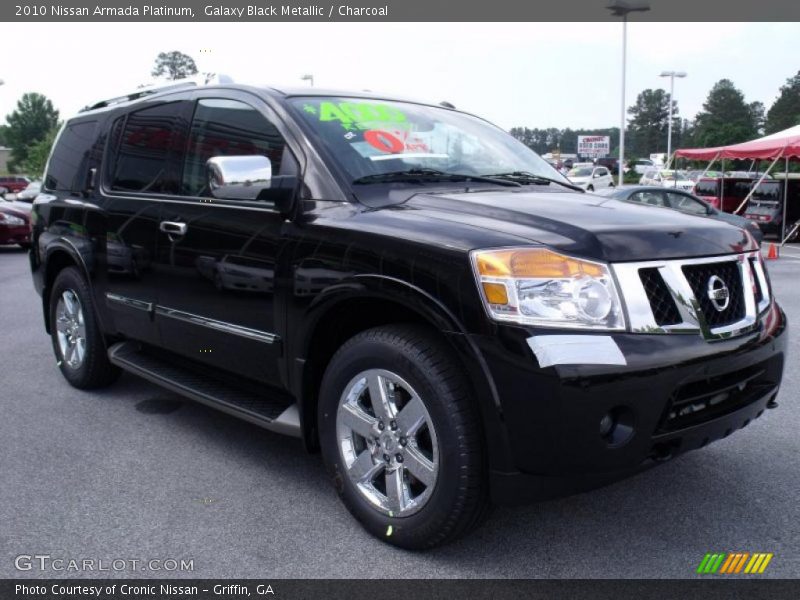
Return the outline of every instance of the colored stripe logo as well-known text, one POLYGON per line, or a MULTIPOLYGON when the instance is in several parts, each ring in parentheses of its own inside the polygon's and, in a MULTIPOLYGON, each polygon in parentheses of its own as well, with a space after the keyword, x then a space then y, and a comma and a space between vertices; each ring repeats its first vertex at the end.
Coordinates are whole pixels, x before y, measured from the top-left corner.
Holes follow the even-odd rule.
POLYGON ((773 553, 757 553, 737 552, 735 553, 706 553, 696 571, 699 574, 763 574, 773 557, 773 553))

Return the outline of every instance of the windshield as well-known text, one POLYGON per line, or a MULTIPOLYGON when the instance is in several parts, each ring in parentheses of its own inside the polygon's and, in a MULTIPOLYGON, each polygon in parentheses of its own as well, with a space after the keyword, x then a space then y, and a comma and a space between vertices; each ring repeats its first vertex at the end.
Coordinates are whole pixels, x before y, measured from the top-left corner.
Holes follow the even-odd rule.
POLYGON ((688 180, 684 172, 678 171, 666 170, 662 170, 661 173, 662 178, 666 180, 676 180, 683 181, 688 180))
POLYGON ((592 174, 592 168, 579 168, 569 171, 567 176, 571 178, 574 177, 590 177, 592 174))
MULTIPOLYGON (((566 179, 540 156, 502 130, 478 118, 448 109, 403 102, 337 97, 296 97, 289 101, 330 152, 333 159, 340 165, 352 182, 365 183, 387 183, 380 175, 410 171, 432 174, 432 170, 446 174, 481 176, 521 173, 567 183, 566 179)), ((422 184, 425 179, 416 179, 413 183, 422 184)))

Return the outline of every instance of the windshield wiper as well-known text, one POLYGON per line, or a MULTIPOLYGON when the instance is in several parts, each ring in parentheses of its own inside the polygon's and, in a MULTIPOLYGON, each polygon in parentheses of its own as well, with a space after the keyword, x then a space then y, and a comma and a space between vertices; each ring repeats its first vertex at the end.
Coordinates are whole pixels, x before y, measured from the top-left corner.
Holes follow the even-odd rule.
POLYGON ((456 173, 451 173, 429 168, 415 168, 406 170, 373 174, 354 179, 353 184, 365 184, 398 182, 439 182, 443 181, 450 182, 474 182, 517 187, 523 184, 506 178, 496 178, 489 176, 484 176, 456 173))
POLYGON ((526 171, 514 171, 512 172, 486 175, 485 177, 508 180, 521 184, 528 184, 547 185, 551 183, 555 183, 564 187, 578 191, 585 192, 582 188, 570 183, 541 175, 536 174, 526 171))

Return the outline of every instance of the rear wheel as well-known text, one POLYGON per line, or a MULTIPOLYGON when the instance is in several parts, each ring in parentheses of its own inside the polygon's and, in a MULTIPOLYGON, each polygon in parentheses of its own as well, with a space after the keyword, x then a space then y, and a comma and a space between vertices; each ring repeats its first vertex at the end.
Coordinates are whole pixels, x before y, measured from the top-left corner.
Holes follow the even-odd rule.
POLYGON ((97 321, 91 293, 87 283, 76 267, 69 267, 62 270, 55 279, 50 297, 50 325, 52 342, 58 365, 62 373, 69 383, 77 388, 84 389, 98 388, 112 383, 119 375, 120 370, 108 361, 105 345, 97 321))
POLYGON ((589 185, 588 187, 587 185, 587 191, 592 192, 594 191, 594 187, 593 185, 589 185))
POLYGON ((319 411, 320 433, 323 456, 337 491, 346 506, 370 533, 389 543, 409 549, 426 549, 451 541, 476 526, 488 505, 483 447, 477 413, 470 399, 465 378, 442 342, 426 330, 414 326, 396 325, 368 330, 347 341, 331 360, 322 382, 319 411))

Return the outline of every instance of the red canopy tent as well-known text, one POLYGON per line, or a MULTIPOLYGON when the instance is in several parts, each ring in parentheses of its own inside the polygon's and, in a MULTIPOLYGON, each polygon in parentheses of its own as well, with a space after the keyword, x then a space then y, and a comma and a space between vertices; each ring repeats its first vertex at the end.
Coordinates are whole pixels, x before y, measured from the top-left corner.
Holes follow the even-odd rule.
POLYGON ((753 159, 800 158, 800 125, 754 140, 733 145, 710 148, 680 149, 675 151, 675 156, 698 160, 731 159, 753 159))
MULTIPOLYGON (((750 192, 734 213, 738 213, 747 203, 753 192, 764 179, 778 160, 784 159, 786 164, 786 176, 785 189, 788 190, 788 160, 793 159, 800 159, 800 124, 782 131, 765 136, 761 138, 733 145, 705 148, 680 149, 675 151, 674 158, 681 157, 690 159, 712 161, 730 159, 773 160, 767 170, 752 187, 750 192)), ((788 237, 786 233, 786 206, 789 198, 785 190, 784 195, 784 216, 782 224, 782 245, 788 237)))

